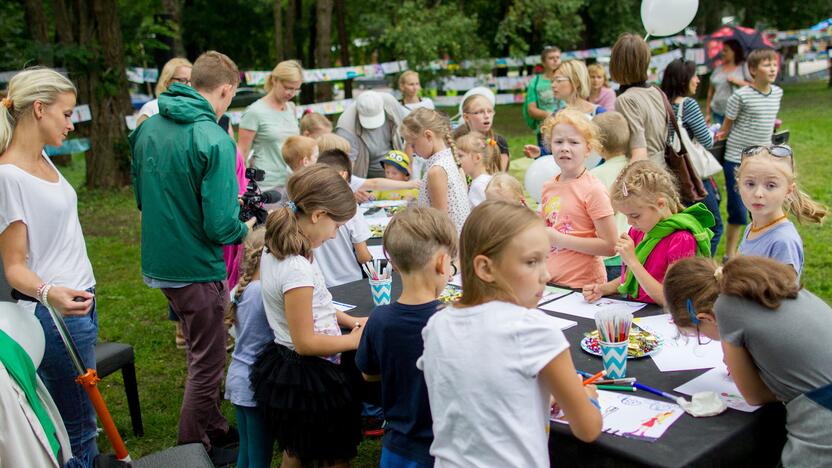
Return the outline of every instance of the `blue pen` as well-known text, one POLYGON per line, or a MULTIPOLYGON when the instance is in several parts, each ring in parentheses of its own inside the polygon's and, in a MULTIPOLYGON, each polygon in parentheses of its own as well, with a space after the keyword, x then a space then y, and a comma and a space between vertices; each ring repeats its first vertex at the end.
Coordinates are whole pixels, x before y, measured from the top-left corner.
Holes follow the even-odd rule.
POLYGON ((589 378, 593 376, 594 375, 580 370, 576 370, 576 372, 580 375, 585 378, 589 378))
POLYGON ((669 393, 647 386, 637 382, 634 382, 633 385, 636 388, 666 398, 675 402, 677 401, 677 397, 669 393))

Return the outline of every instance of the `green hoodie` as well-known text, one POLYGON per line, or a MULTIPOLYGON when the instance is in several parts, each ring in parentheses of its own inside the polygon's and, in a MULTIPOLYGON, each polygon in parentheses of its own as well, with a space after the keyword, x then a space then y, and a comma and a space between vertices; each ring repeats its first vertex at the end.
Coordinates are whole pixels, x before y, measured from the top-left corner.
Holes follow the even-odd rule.
POLYGON ((222 245, 240 243, 248 231, 247 226, 239 220, 238 185, 235 174, 236 150, 233 142, 217 123, 216 115, 210 103, 191 87, 175 82, 159 99, 160 114, 147 120, 129 135, 133 157, 132 166, 132 181, 138 207, 142 214, 141 262, 143 275, 159 280, 179 282, 198 282, 221 281, 227 277, 222 251, 222 245))

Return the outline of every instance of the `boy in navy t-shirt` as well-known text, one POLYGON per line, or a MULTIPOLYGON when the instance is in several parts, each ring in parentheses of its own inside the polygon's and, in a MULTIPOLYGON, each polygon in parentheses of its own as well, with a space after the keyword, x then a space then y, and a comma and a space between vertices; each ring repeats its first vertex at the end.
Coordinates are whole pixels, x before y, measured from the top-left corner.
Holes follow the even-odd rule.
POLYGON ((419 466, 432 467, 435 461, 428 451, 433 440, 431 416, 424 376, 416 367, 416 361, 423 353, 422 330, 439 306, 438 298, 452 273, 451 260, 457 256, 458 244, 456 228, 447 215, 433 208, 419 208, 413 207, 396 214, 384 232, 384 247, 392 263, 401 276, 403 287, 402 293, 397 302, 375 308, 366 324, 356 355, 356 365, 367 381, 381 381, 382 401, 386 423, 380 467, 419 466))

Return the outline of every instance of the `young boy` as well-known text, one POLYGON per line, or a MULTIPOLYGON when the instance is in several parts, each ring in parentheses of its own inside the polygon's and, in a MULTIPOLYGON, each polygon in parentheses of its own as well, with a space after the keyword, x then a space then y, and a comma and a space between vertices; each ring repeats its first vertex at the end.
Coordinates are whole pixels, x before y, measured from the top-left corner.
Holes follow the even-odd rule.
MULTIPOLYGON (((613 184, 618 176, 628 164, 628 159, 625 155, 629 147, 630 137, 630 131, 627 121, 621 113, 612 111, 596 115, 593 121, 599 128, 599 138, 602 148, 599 152, 605 163, 592 169, 589 172, 603 182, 609 192, 613 184)), ((620 277, 621 269, 621 257, 617 255, 604 260, 608 280, 620 277)), ((630 227, 624 214, 616 212, 615 217, 616 227, 619 235, 628 232, 630 227)))
POLYGON ((741 161, 741 151, 748 146, 770 144, 776 118, 783 93, 781 88, 773 84, 778 72, 776 53, 770 49, 759 49, 750 53, 747 59, 748 68, 753 78, 752 84, 738 89, 728 100, 724 123, 716 136, 717 140, 727 139, 723 168, 726 180, 728 223, 726 234, 726 256, 731 259, 736 253, 741 233, 748 218, 747 211, 741 200, 736 183, 735 172, 741 161))
POLYGON ((367 381, 381 381, 382 401, 386 422, 380 466, 432 467, 435 463, 428 450, 433 440, 432 421, 424 376, 416 367, 416 362, 423 352, 422 330, 439 306, 438 297, 444 288, 451 273, 451 259, 457 256, 457 231, 447 215, 433 208, 411 207, 395 215, 384 232, 384 247, 392 263, 402 278, 403 292, 396 302, 375 308, 367 322, 356 355, 356 365, 367 381))
POLYGON ((333 132, 332 131, 332 123, 324 115, 314 112, 307 112, 302 117, 300 121, 300 129, 301 135, 309 137, 314 139, 321 135, 333 132))
MULTIPOLYGON (((370 228, 359 209, 354 217, 338 228, 336 237, 324 243, 314 251, 314 256, 322 271, 328 288, 362 279, 360 264, 371 261, 372 255, 367 247, 366 241, 371 237, 370 228)), ((327 150, 318 156, 318 163, 332 166, 348 183, 351 176, 351 163, 347 154, 339 150, 327 150)))
MULTIPOLYGON (((410 182, 410 158, 406 153, 396 150, 391 150, 387 155, 380 163, 384 169, 385 173, 385 178, 393 181, 410 182)), ((418 188, 413 189, 385 190, 372 192, 375 200, 414 200, 418 195, 418 188)))
POLYGON ((305 136, 300 136, 294 135, 287 138, 283 144, 281 149, 283 158, 289 168, 294 172, 299 170, 304 167, 315 163, 319 153, 317 142, 312 138, 305 136))

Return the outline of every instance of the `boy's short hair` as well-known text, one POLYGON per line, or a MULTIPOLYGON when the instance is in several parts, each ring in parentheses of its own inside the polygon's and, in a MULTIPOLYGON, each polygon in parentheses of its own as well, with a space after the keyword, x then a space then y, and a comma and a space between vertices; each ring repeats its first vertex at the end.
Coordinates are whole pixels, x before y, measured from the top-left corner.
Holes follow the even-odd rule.
POLYGON ((352 164, 347 153, 339 149, 329 149, 320 153, 316 163, 328 165, 340 172, 346 171, 348 181, 352 178, 352 164))
POLYGON ((606 154, 611 155, 627 154, 629 149, 630 133, 629 127, 626 119, 621 113, 614 111, 608 111, 597 115, 593 118, 593 122, 599 127, 599 141, 606 154))
POLYGON ((300 124, 300 130, 301 134, 306 133, 312 133, 316 130, 320 130, 324 129, 330 131, 332 130, 332 124, 329 119, 320 113, 312 112, 308 112, 301 117, 300 124))
POLYGON ((773 49, 765 48, 763 49, 758 49, 753 51, 748 55, 747 62, 749 72, 754 76, 755 76, 756 69, 763 61, 768 60, 777 61, 777 54, 773 49))
POLYGON ((348 140, 334 133, 327 133, 317 137, 316 140, 320 153, 323 153, 331 149, 337 149, 349 154, 351 150, 351 146, 348 140))
POLYGON ((439 248, 444 248, 452 258, 456 257, 458 252, 458 239, 457 230, 448 215, 434 208, 428 207, 410 207, 396 214, 392 219, 384 231, 383 246, 395 268, 402 273, 409 273, 417 271, 425 267, 439 248))
POLYGON ((302 167, 302 163, 305 158, 309 158, 314 154, 317 149, 317 142, 313 139, 309 137, 297 135, 292 135, 286 139, 281 148, 281 153, 284 160, 292 171, 297 171, 302 167))
POLYGON ((210 50, 200 55, 194 63, 191 74, 191 82, 194 89, 206 91, 212 91, 223 85, 230 84, 236 86, 240 83, 240 73, 235 63, 226 55, 216 51, 210 50))

